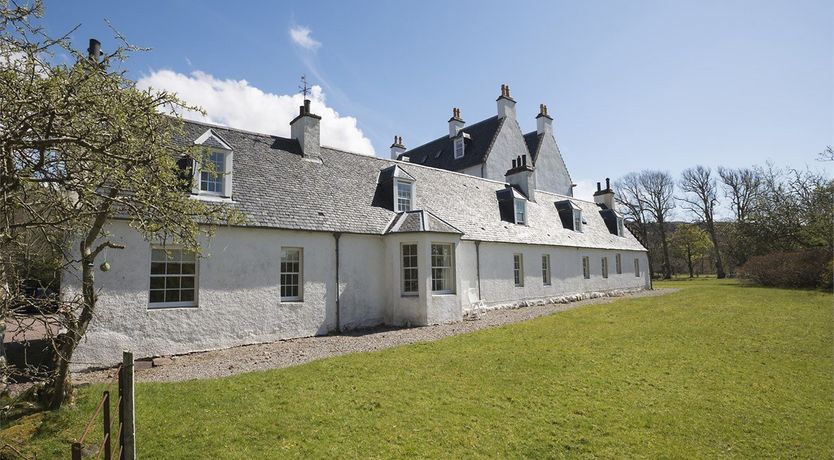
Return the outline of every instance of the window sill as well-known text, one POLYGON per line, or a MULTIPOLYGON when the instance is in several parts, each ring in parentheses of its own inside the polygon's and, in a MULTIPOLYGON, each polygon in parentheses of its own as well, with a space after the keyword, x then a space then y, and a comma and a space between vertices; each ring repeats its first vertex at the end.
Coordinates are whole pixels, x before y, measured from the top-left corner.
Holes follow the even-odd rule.
POLYGON ((419 293, 401 293, 401 297, 404 297, 415 298, 419 297, 419 293))
POLYGON ((196 304, 190 305, 172 305, 159 304, 155 305, 148 305, 147 309, 148 311, 155 310, 168 310, 189 309, 197 309, 200 307, 196 304))
POLYGON ((296 298, 298 299, 292 298, 294 299, 282 299, 279 301, 279 305, 301 304, 305 303, 303 298, 296 298))
POLYGON ((440 297, 441 296, 456 296, 456 293, 453 291, 432 291, 432 296, 440 297))
POLYGON ((234 201, 231 197, 221 196, 223 195, 204 193, 194 194, 192 193, 189 197, 192 199, 211 202, 228 203, 234 203, 234 201))

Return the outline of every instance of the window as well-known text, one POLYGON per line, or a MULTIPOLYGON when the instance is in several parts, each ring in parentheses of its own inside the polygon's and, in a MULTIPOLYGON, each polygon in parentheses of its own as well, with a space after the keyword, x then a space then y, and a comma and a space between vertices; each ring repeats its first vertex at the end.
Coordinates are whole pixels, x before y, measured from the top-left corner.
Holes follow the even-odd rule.
POLYGON ((514 254, 513 256, 514 270, 513 268, 514 278, 514 283, 516 287, 522 287, 524 284, 523 261, 523 257, 522 254, 514 254))
POLYGON ((303 275, 303 250, 300 248, 281 248, 280 275, 280 291, 281 301, 298 301, 302 300, 303 275))
POLYGON ((445 244, 433 243, 431 246, 432 287, 433 293, 454 293, 454 275, 453 244, 445 244))
POLYGON ((547 286, 551 285, 551 276, 550 257, 549 253, 542 256, 542 279, 543 285, 547 286))
POLYGON ((402 271, 402 294, 407 295, 416 295, 418 292, 418 265, 417 244, 402 244, 401 247, 402 271))
POLYGON ((578 232, 582 232, 582 215, 581 210, 575 209, 573 211, 573 221, 574 231, 578 232))
POLYGON ((457 159, 463 158, 465 146, 464 145, 464 141, 463 137, 459 137, 461 138, 456 138, 454 141, 454 158, 457 159))
POLYGON ((617 219, 617 226, 618 236, 624 236, 624 227, 623 218, 619 217, 617 219))
POLYGON ((601 267, 602 277, 604 278, 608 278, 608 258, 606 257, 602 257, 601 262, 601 267))
POLYGON ((519 199, 515 199, 514 202, 515 224, 526 224, 526 204, 525 200, 519 199))
POLYGON ((634 261, 634 267, 635 277, 640 277, 640 270, 639 259, 635 258, 634 261))
POLYGON ((586 257, 582 257, 582 263, 583 277, 586 279, 590 279, 590 264, 589 257, 585 256, 586 257))
POLYGON ((205 158, 208 171, 201 171, 200 178, 200 190, 204 192, 214 193, 224 195, 225 158, 224 152, 209 152, 205 158))
POLYGON ((622 265, 621 254, 616 254, 615 257, 615 263, 616 273, 618 274, 622 274, 622 265))
POLYGON ((413 184, 406 181, 398 180, 395 182, 396 188, 396 212, 412 211, 413 195, 413 184))
POLYGON ((192 252, 179 249, 152 248, 151 254, 149 302, 150 307, 191 307, 196 306, 196 255, 192 252))

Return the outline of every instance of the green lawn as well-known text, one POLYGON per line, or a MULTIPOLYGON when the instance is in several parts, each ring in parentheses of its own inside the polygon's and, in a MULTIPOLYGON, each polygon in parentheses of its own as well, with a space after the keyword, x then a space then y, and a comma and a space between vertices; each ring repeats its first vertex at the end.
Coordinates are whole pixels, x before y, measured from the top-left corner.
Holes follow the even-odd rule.
MULTIPOLYGON (((223 379, 164 384, 150 383, 137 385, 138 449, 141 458, 253 458, 341 456, 350 457, 778 457, 833 458, 834 420, 834 310, 831 293, 740 287, 732 281, 699 280, 658 283, 654 286, 683 288, 676 294, 584 307, 523 323, 427 343, 328 359, 292 368, 247 374, 223 379)), ((78 405, 53 414, 32 416, 0 432, 0 438, 29 441, 21 449, 42 459, 68 455, 68 441, 79 432, 101 389, 94 387, 82 390, 78 405)))

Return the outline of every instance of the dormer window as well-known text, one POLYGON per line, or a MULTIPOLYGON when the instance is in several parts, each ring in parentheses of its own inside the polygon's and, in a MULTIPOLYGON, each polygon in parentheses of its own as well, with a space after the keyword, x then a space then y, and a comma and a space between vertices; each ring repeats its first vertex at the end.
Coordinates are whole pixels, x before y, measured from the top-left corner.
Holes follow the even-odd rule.
POLYGON ((223 152, 215 151, 209 153, 205 156, 205 160, 201 169, 200 180, 200 190, 203 192, 209 192, 224 195, 224 190, 225 162, 225 155, 223 152))
POLYGON ((521 225, 526 224, 526 201, 522 199, 514 199, 514 209, 515 223, 521 225))
POLYGON ((395 212, 405 212, 413 210, 413 198, 414 186, 413 182, 408 181, 401 179, 395 179, 395 212))
POLYGON ((465 148, 464 139, 462 135, 454 140, 454 158, 459 159, 464 157, 465 148))
POLYGON ((617 226, 618 236, 623 237, 624 235, 624 222, 622 217, 618 217, 617 220, 617 226))
POLYGON ((193 193, 202 196, 230 198, 232 194, 233 154, 231 146, 210 128, 193 143, 201 148, 201 152, 194 163, 196 183, 194 185, 193 193))
POLYGON ((582 228, 583 222, 582 217, 582 213, 580 209, 573 209, 573 230, 577 232, 582 232, 582 228))

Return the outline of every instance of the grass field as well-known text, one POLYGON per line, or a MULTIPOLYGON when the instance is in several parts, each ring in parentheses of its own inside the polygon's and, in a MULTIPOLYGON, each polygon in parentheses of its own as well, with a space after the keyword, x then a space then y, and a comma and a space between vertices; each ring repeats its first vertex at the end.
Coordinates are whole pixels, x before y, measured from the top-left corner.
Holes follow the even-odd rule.
MULTIPOLYGON (((741 287, 731 281, 698 280, 656 283, 655 287, 679 287, 680 293, 584 307, 527 322, 427 343, 323 360, 296 367, 213 380, 139 384, 136 391, 138 452, 141 458, 187 458, 372 457, 778 457, 832 458, 834 433, 834 310, 831 293, 741 287)), ((30 416, 0 431, 0 438, 39 458, 67 458, 69 441, 78 435, 102 388, 94 386, 81 390, 78 405, 53 414, 30 416)))

